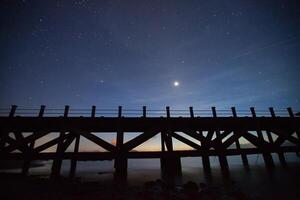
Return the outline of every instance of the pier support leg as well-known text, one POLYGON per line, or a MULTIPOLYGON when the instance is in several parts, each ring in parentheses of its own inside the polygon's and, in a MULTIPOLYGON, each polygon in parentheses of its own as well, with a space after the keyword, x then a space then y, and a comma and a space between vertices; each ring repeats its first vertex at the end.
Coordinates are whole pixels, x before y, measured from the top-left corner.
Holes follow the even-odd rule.
POLYGON ((182 175, 181 165, 181 161, 180 157, 176 157, 178 156, 174 157, 165 157, 161 158, 161 170, 162 176, 163 178, 178 177, 182 175))
MULTIPOLYGON (((62 160, 61 156, 62 152, 63 141, 61 141, 57 144, 56 157, 53 161, 51 172, 51 177, 52 179, 56 179, 60 177, 61 166, 62 164, 62 160)), ((60 135, 60 137, 63 137, 65 134, 65 132, 61 132, 60 135)))
POLYGON ((115 160, 115 179, 118 180, 126 180, 127 176, 128 159, 127 158, 125 155, 118 155, 115 160))
POLYGON ((282 166, 286 166, 287 165, 285 157, 283 152, 280 150, 278 153, 279 160, 282 166))
POLYGON ((25 158, 24 163, 22 169, 22 174, 23 176, 27 176, 28 174, 29 168, 30 168, 32 149, 33 151, 34 145, 36 143, 32 142, 31 142, 29 147, 31 152, 27 152, 25 158))
POLYGON ((246 154, 242 153, 241 156, 244 167, 247 168, 249 167, 249 164, 246 154))
POLYGON ((263 154, 263 158, 266 166, 267 168, 271 168, 275 166, 274 165, 273 159, 271 154, 267 152, 264 152, 263 154))
POLYGON ((210 162, 209 157, 208 155, 203 155, 202 158, 202 163, 204 172, 210 172, 211 170, 210 162))
MULTIPOLYGON (((78 158, 73 158, 71 161, 70 172, 69 176, 70 178, 74 178, 76 173, 77 159, 78 158)), ((74 153, 75 155, 77 154, 79 149, 80 135, 77 135, 76 137, 74 149, 74 153)))
POLYGON ((227 173, 229 172, 229 168, 227 159, 226 154, 225 156, 223 152, 219 152, 219 161, 221 168, 222 172, 227 173))
MULTIPOLYGON (((237 139, 235 145, 236 143, 236 147, 239 152, 240 152, 243 164, 245 168, 248 168, 249 167, 249 163, 247 157, 247 156, 243 151, 242 153, 242 148, 241 150, 239 139, 237 139)), ((235 131, 234 134, 237 134, 235 131)))
MULTIPOLYGON (((116 156, 114 166, 115 164, 115 179, 118 180, 126 180, 127 176, 127 171, 128 161, 124 151, 122 151, 122 148, 124 140, 124 132, 120 131, 117 131, 116 148, 117 146, 117 154, 116 156)), ((119 117, 121 117, 121 109, 119 106, 119 117)))

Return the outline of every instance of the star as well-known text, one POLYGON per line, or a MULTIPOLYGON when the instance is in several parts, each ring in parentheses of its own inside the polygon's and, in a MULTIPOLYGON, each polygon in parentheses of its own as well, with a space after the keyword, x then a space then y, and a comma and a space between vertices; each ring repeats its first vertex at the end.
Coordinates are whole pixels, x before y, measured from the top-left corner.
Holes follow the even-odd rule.
POLYGON ((177 87, 181 84, 177 81, 174 81, 173 84, 176 88, 177 87))

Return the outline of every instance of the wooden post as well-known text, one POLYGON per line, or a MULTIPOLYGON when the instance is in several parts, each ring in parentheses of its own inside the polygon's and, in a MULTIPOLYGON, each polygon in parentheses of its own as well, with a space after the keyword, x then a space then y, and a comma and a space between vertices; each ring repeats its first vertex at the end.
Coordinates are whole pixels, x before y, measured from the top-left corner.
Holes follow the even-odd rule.
POLYGON ((17 107, 16 105, 12 105, 11 108, 9 115, 9 117, 14 117, 17 107))
POLYGON ((96 115, 96 106, 92 106, 91 116, 93 119, 96 115))
POLYGON ((143 106, 143 117, 146 118, 146 106, 143 106))
MULTIPOLYGON (((273 159, 271 154, 268 150, 267 147, 261 147, 262 149, 262 154, 266 167, 268 167, 269 168, 274 166, 274 164, 273 159)), ((260 130, 256 130, 259 140, 264 141, 265 141, 261 130, 259 129, 260 130)), ((256 114, 254 107, 252 107, 250 108, 252 115, 252 117, 255 118, 257 117, 256 114)))
POLYGON ((118 117, 121 118, 122 116, 122 106, 119 106, 118 109, 118 117))
MULTIPOLYGON (((35 141, 32 141, 29 146, 29 152, 27 152, 25 158, 22 170, 22 175, 27 176, 28 174, 28 173, 30 166, 31 161, 34 147, 35 143, 35 141)), ((38 118, 42 118, 44 114, 45 109, 45 105, 41 105, 40 110, 38 116, 38 118)), ((34 131, 33 134, 36 134, 34 131)))
POLYGON ((168 105, 166 108, 166 112, 167 118, 170 118, 170 107, 168 105))
MULTIPOLYGON (((293 118, 296 116, 294 114, 291 107, 288 107, 287 109, 290 117, 293 118)), ((298 142, 298 147, 300 150, 300 134, 299 130, 295 130, 296 134, 298 138, 299 144, 298 142)), ((296 153, 297 156, 300 156, 300 154, 298 150, 296 153)))
MULTIPOLYGON (((220 132, 217 128, 216 132, 217 144, 218 147, 217 150, 219 157, 219 161, 221 168, 222 172, 227 173, 228 173, 229 170, 228 163, 225 152, 226 150, 223 146, 222 141, 220 136, 220 132)), ((212 111, 214 119, 215 118, 217 118, 217 114, 216 109, 215 107, 212 107, 212 111)))
POLYGON ((189 107, 190 115, 191 118, 194 118, 194 114, 193 107, 189 107))
MULTIPOLYGON (((247 157, 247 155, 241 151, 240 143, 239 141, 239 137, 236 141, 236 146, 238 151, 240 152, 242 160, 244 167, 248 167, 247 168, 249 167, 249 163, 247 157)), ((233 107, 231 108, 234 119, 235 117, 236 119, 237 115, 235 107, 233 107)), ((233 133, 236 134, 237 134, 235 130, 233 133)))
MULTIPOLYGON (((278 153, 277 151, 279 159, 279 160, 282 166, 286 166, 286 160, 284 154, 283 150, 282 152, 280 145, 278 148, 278 153)), ((267 131, 268 137, 269 140, 272 145, 274 145, 274 141, 273 139, 270 131, 267 131)), ((269 110, 271 114, 272 119, 273 118, 276 118, 276 115, 272 106, 271 108, 270 106, 269 110)))
MULTIPOLYGON (((57 145, 56 153, 56 157, 53 161, 52 167, 51 178, 56 178, 60 177, 61 166, 62 164, 63 144, 63 140, 60 140, 57 145)), ((67 105, 66 104, 64 112, 64 116, 62 117, 67 118, 68 116, 69 110, 69 106, 67 105)), ((61 131, 59 137, 64 137, 65 133, 65 131, 61 131)))

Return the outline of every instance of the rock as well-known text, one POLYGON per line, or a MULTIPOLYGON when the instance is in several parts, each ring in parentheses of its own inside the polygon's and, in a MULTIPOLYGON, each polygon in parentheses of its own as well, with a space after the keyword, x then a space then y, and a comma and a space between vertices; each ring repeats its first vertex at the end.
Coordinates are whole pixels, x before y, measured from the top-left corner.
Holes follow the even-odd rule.
POLYGON ((198 187, 196 183, 191 181, 189 181, 183 185, 183 192, 188 195, 192 195, 197 193, 198 191, 198 187))

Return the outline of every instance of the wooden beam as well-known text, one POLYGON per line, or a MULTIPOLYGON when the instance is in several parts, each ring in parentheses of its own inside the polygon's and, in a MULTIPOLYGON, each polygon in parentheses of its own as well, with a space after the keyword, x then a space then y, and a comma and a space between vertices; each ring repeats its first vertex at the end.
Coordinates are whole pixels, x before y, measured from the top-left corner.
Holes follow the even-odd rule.
POLYGON ((199 145, 189 140, 174 132, 172 133, 172 137, 173 137, 182 142, 195 149, 202 150, 203 148, 199 145))
POLYGON ((272 146, 268 143, 264 141, 262 141, 257 137, 249 133, 244 131, 244 132, 241 133, 243 137, 249 141, 251 143, 257 147, 261 148, 262 147, 270 147, 272 146))
POLYGON ((32 142, 50 133, 47 131, 41 131, 43 132, 38 132, 29 136, 25 138, 21 141, 16 141, 15 143, 8 145, 10 146, 5 147, 3 151, 6 152, 10 152, 20 148, 22 146, 27 145, 27 144, 32 142))
POLYGON ((93 134, 87 132, 81 131, 77 133, 79 134, 91 141, 100 146, 108 151, 113 152, 116 150, 116 147, 113 145, 98 137, 93 134))
POLYGON ((71 133, 69 133, 68 136, 64 142, 63 141, 62 148, 62 152, 65 152, 70 145, 73 141, 75 138, 77 136, 71 133))
POLYGON ((283 144, 286 140, 288 140, 292 143, 299 145, 299 141, 294 137, 291 135, 295 133, 296 132, 291 130, 287 130, 286 129, 287 133, 283 130, 272 130, 272 134, 273 133, 277 135, 278 135, 278 137, 275 141, 274 144, 275 146, 279 146, 283 144))
POLYGON ((50 147, 55 145, 59 142, 64 140, 71 135, 67 134, 66 134, 61 137, 58 137, 47 142, 33 149, 35 150, 32 150, 36 153, 38 153, 47 149, 50 148, 50 147))
MULTIPOLYGON (((10 144, 8 145, 13 145, 17 143, 17 142, 16 140, 12 138, 8 135, 6 138, 6 143, 10 144)), ((22 146, 18 146, 17 149, 14 150, 18 150, 22 152, 23 153, 29 150, 28 146, 26 145, 20 145, 22 146)), ((1 152, 5 152, 4 150, 1 152)))
POLYGON ((123 150, 127 152, 133 149, 139 145, 143 143, 149 139, 153 137, 157 134, 159 133, 157 132, 147 131, 138 136, 127 142, 123 145, 123 150))

